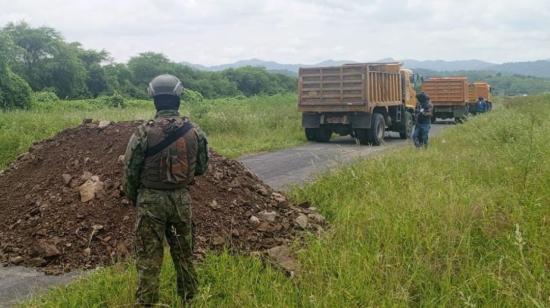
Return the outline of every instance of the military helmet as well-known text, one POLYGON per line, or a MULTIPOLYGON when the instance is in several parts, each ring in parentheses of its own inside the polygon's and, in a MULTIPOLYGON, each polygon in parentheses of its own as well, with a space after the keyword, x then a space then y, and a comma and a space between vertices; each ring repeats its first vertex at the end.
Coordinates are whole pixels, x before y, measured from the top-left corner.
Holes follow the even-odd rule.
POLYGON ((419 102, 424 103, 428 102, 430 99, 430 98, 425 92, 421 92, 417 94, 416 97, 419 102))
POLYGON ((172 75, 168 74, 164 74, 156 77, 149 83, 148 89, 148 93, 151 97, 155 97, 161 95, 180 96, 184 88, 180 80, 176 77, 172 75))

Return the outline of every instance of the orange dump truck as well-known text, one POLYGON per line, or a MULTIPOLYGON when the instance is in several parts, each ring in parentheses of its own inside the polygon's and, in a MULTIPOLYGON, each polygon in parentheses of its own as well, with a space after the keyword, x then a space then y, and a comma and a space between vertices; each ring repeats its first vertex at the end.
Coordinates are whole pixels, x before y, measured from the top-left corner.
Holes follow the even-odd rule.
POLYGON ((433 121, 437 118, 441 118, 446 119, 451 118, 460 123, 468 114, 468 93, 469 95, 468 81, 466 77, 432 77, 425 81, 422 86, 422 90, 429 96, 434 107, 434 115, 431 120, 433 121))
POLYGON ((333 133, 341 135, 350 135, 359 140, 361 144, 369 144, 378 145, 382 142, 386 130, 398 132, 403 140, 410 136, 413 123, 413 114, 416 101, 414 88, 412 84, 412 71, 401 68, 401 63, 365 63, 326 67, 315 67, 299 68, 299 109, 302 113, 302 123, 307 139, 311 141, 325 142, 329 141, 333 133))
POLYGON ((476 82, 469 84, 469 109, 471 113, 476 113, 476 103, 479 97, 483 97, 488 105, 488 110, 492 110, 492 89, 490 85, 486 82, 476 82))

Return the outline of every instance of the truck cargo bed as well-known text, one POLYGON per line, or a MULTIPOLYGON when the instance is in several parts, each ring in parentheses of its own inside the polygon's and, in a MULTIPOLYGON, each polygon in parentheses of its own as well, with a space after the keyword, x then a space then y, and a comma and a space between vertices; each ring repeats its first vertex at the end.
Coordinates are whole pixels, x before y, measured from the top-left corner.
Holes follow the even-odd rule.
POLYGON ((423 91, 430 96, 431 101, 434 106, 441 105, 445 105, 449 106, 456 105, 465 105, 468 100, 468 82, 466 77, 435 77, 429 79, 423 83, 422 88, 423 91))
POLYGON ((373 106, 381 105, 388 106, 401 104, 401 81, 399 72, 400 64, 351 64, 342 66, 326 67, 301 68, 299 72, 299 111, 330 112, 346 112, 350 111, 365 112, 373 106))

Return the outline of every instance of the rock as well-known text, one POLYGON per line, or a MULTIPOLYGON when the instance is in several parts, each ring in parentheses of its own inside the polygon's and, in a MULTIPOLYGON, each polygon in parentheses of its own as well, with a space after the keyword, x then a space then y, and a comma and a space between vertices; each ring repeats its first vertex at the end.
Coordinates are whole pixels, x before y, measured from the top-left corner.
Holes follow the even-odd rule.
POLYGON ((85 256, 90 256, 91 254, 91 248, 87 247, 89 248, 84 249, 83 252, 85 256))
POLYGON ((15 264, 13 265, 18 265, 22 263, 24 260, 25 259, 21 256, 17 256, 9 259, 10 263, 15 264))
POLYGON ((103 193, 103 189, 104 185, 97 177, 98 176, 95 176, 88 180, 78 188, 80 194, 81 200, 81 202, 87 202, 92 200, 100 194, 103 193))
POLYGON ((127 247, 124 242, 119 242, 116 246, 116 251, 118 256, 120 256, 124 258, 128 256, 129 256, 129 251, 127 247))
POLYGON ((308 211, 313 212, 318 212, 318 209, 315 207, 310 207, 309 206, 308 211))
POLYGON ((40 257, 36 257, 29 260, 28 263, 30 266, 39 267, 40 267, 46 264, 46 260, 40 257))
POLYGON ((279 266, 292 276, 299 270, 299 265, 293 257, 291 251, 288 246, 282 245, 283 246, 278 246, 271 248, 266 251, 269 258, 272 262, 279 266))
POLYGON ((84 171, 82 175, 81 174, 81 179, 84 181, 90 180, 91 179, 93 175, 92 173, 88 171, 84 171))
POLYGON ((63 175, 62 173, 62 176, 64 184, 68 186, 70 183, 72 179, 72 176, 69 174, 64 173, 63 175))
POLYGON ((255 216, 251 216, 249 220, 249 221, 252 225, 256 226, 260 224, 260 222, 259 218, 255 216))
POLYGON ((221 208, 221 205, 217 203, 217 201, 216 200, 212 200, 209 204, 209 206, 213 209, 217 210, 221 208))
POLYGON ((59 256, 61 254, 57 247, 53 244, 45 240, 40 240, 37 245, 37 248, 39 255, 45 258, 51 258, 59 256))
POLYGON ((277 216, 279 215, 276 213, 278 212, 265 210, 259 213, 258 212, 258 217, 262 220, 270 222, 274 222, 275 221, 277 216))
POLYGON ((266 187, 265 187, 261 185, 257 185, 256 187, 256 191, 260 194, 264 196, 268 196, 269 194, 269 193, 266 187))
POLYGON ((311 213, 313 214, 308 214, 308 218, 315 222, 319 224, 323 224, 325 222, 325 218, 320 214, 316 213, 311 213))
POLYGON ((119 163, 122 164, 124 163, 125 156, 123 155, 119 155, 118 160, 119 163))
POLYGON ((98 125, 98 128, 104 128, 110 125, 111 123, 111 121, 100 121, 98 125))
POLYGON ((308 224, 308 217, 303 214, 301 214, 295 219, 295 223, 300 227, 303 229, 307 228, 308 224))
POLYGON ((280 203, 286 202, 287 200, 285 196, 277 192, 273 192, 271 197, 276 201, 280 203))
POLYGON ((212 240, 213 245, 218 246, 223 245, 225 242, 226 241, 222 238, 224 237, 219 236, 215 236, 212 240))

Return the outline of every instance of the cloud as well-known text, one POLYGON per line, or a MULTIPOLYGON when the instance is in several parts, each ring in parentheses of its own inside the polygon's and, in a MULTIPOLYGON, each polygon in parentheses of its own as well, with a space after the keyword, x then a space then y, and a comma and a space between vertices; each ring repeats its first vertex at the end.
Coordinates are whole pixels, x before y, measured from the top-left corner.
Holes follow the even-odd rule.
POLYGON ((125 61, 140 52, 149 51, 162 52, 174 60, 206 64, 218 64, 248 58, 258 58, 290 63, 312 63, 328 59, 367 61, 390 57, 426 59, 466 59, 475 58, 496 62, 549 58, 550 44, 550 4, 545 0, 491 0, 433 1, 411 0, 318 0, 296 0, 292 1, 260 0, 255 1, 237 0, 120 0, 74 1, 51 0, 47 2, 24 0, 12 1, 0 0, 0 24, 24 19, 34 26, 46 25, 60 30, 68 40, 82 42, 86 48, 106 49, 119 61, 125 61))

